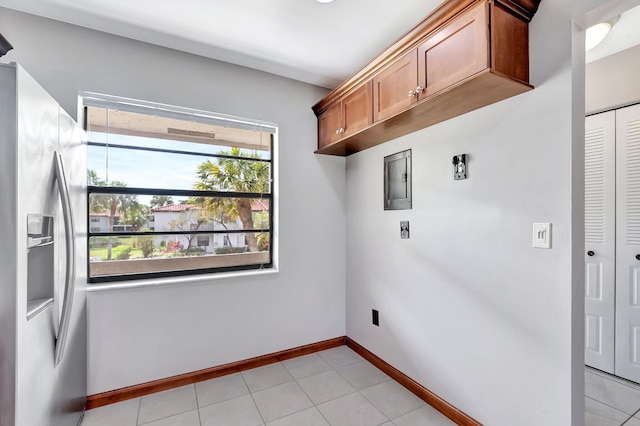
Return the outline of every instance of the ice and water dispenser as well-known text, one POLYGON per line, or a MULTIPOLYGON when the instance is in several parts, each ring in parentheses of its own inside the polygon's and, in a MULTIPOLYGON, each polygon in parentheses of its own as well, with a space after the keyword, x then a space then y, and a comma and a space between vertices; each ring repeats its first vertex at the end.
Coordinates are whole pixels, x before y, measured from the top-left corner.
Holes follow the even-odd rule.
POLYGON ((27 248, 28 252, 27 283, 27 320, 32 318, 53 304, 54 290, 54 259, 55 255, 54 248, 54 234, 53 225, 54 221, 52 216, 30 214, 27 217, 27 248))

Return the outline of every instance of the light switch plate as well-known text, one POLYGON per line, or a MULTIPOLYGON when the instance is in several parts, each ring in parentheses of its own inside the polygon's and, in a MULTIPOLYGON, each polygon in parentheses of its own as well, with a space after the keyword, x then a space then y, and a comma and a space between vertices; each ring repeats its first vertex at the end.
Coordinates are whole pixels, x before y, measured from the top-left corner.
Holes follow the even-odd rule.
POLYGON ((532 247, 538 248, 551 249, 551 223, 533 223, 532 247))

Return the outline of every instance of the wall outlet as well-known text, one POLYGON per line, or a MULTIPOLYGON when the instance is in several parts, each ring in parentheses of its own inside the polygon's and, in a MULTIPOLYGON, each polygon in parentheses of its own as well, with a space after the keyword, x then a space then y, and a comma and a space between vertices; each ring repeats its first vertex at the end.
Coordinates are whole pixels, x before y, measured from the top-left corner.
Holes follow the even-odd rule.
POLYGON ((372 321, 373 325, 378 326, 379 326, 379 314, 378 310, 374 309, 372 309, 372 321))

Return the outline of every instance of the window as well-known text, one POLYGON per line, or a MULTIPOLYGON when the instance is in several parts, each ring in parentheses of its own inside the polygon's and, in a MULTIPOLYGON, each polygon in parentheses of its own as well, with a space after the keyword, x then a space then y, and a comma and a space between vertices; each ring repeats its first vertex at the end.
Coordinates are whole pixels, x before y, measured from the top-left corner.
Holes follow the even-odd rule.
POLYGON ((198 247, 205 247, 209 245, 209 236, 205 235, 204 236, 198 235, 197 238, 197 243, 198 247))
POLYGON ((90 282, 97 282, 264 268, 272 267, 273 215, 273 148, 277 128, 272 124, 177 107, 87 93, 83 95, 84 120, 88 136, 88 174, 89 220, 88 249, 90 282))

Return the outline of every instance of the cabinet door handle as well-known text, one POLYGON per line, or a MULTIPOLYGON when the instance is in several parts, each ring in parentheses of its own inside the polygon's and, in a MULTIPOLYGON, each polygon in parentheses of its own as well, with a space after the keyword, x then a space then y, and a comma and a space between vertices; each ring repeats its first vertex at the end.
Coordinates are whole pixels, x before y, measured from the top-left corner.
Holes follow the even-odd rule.
POLYGON ((413 97, 417 95, 416 94, 413 90, 410 90, 408 94, 409 97, 413 97))
POLYGON ((589 250, 587 253, 588 256, 593 256, 595 255, 594 251, 589 250))
POLYGON ((343 128, 339 128, 341 129, 336 130, 336 134, 341 134, 345 132, 345 129, 343 128))
POLYGON ((640 260, 640 254, 638 254, 634 257, 638 260, 640 260))
POLYGON ((425 89, 421 86, 419 84, 416 88, 416 94, 419 94, 423 92, 424 90, 425 89))
POLYGON ((337 129, 339 130, 335 130, 337 131, 334 133, 339 134, 340 134, 340 129, 337 129))

